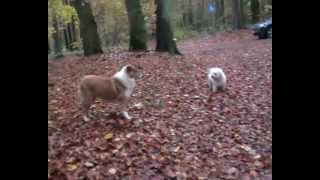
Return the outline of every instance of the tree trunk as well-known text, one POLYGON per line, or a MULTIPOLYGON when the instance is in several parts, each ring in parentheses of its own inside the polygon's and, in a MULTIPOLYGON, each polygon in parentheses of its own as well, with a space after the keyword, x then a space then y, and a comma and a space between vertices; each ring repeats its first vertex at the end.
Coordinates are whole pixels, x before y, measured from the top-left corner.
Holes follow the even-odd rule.
POLYGON ((245 28, 244 27, 246 23, 246 15, 244 11, 244 1, 242 0, 240 0, 240 6, 239 4, 240 8, 240 24, 241 28, 245 28))
POLYGON ((233 18, 233 28, 234 30, 238 30, 242 28, 241 25, 242 27, 241 22, 241 18, 240 5, 239 0, 232 0, 232 4, 233 18))
MULTIPOLYGON (((65 41, 65 45, 68 50, 73 50, 72 44, 74 41, 73 35, 71 29, 71 23, 73 22, 66 24, 64 28, 64 35, 65 41)), ((70 0, 63 0, 63 4, 66 5, 70 5, 70 0)))
POLYGON ((50 54, 51 50, 50 45, 50 41, 48 37, 48 54, 50 54))
POLYGON ((224 0, 215 0, 216 8, 215 18, 215 22, 216 28, 217 28, 223 24, 225 23, 224 12, 224 0))
POLYGON ((62 43, 63 43, 59 25, 59 22, 57 18, 55 18, 57 17, 53 18, 53 27, 55 32, 53 33, 54 45, 54 53, 55 53, 57 57, 62 56, 62 47, 63 47, 62 43))
POLYGON ((66 49, 70 50, 71 40, 68 33, 68 27, 66 24, 63 30, 64 37, 65 41, 65 45, 66 49))
POLYGON ((185 3, 186 0, 182 0, 181 6, 182 12, 182 27, 187 27, 188 22, 187 19, 187 13, 186 8, 187 10, 185 3))
POLYGON ((68 24, 67 28, 69 37, 70 39, 70 43, 69 47, 70 45, 70 50, 74 50, 74 48, 72 44, 76 41, 75 40, 74 35, 72 29, 72 24, 70 24, 72 23, 68 24))
POLYGON ((173 54, 182 54, 178 51, 175 40, 173 38, 173 32, 170 20, 170 13, 169 15, 170 9, 170 1, 172 0, 156 0, 155 2, 157 6, 156 13, 157 17, 156 28, 156 42, 157 40, 156 51, 170 52, 168 53, 173 54))
POLYGON ((141 8, 140 1, 138 0, 125 0, 126 8, 128 13, 129 25, 129 32, 130 36, 129 49, 131 51, 142 51, 147 50, 147 47, 146 43, 147 39, 147 35, 144 17, 141 8))
POLYGON ((198 0, 197 9, 197 20, 196 25, 197 29, 201 31, 204 25, 204 11, 205 13, 203 6, 203 2, 204 4, 203 0, 198 0))
POLYGON ((250 9, 251 7, 252 19, 252 23, 257 23, 260 19, 259 20, 260 12, 259 6, 260 8, 259 1, 257 0, 251 0, 250 3, 251 1, 250 9))
POLYGON ((71 28, 74 39, 73 42, 74 43, 78 44, 77 46, 73 46, 73 49, 78 50, 80 49, 81 40, 80 36, 80 32, 78 24, 77 26, 74 19, 72 19, 71 28))
POLYGON ((80 36, 82 37, 82 41, 84 53, 85 57, 90 55, 103 53, 101 46, 101 44, 98 33, 97 28, 97 26, 89 3, 85 0, 73 0, 72 4, 75 8, 78 14, 80 22, 80 36))
POLYGON ((220 4, 221 8, 220 6, 221 10, 221 14, 222 20, 221 21, 224 25, 225 21, 225 5, 224 0, 220 0, 220 4))
POLYGON ((190 0, 188 1, 187 14, 187 18, 188 26, 189 26, 193 27, 194 23, 193 12, 192 6, 193 8, 192 4, 192 0, 190 0))
POLYGON ((263 19, 265 18, 266 11, 265 10, 266 1, 265 0, 261 0, 259 3, 260 8, 259 6, 260 12, 260 18, 263 19))

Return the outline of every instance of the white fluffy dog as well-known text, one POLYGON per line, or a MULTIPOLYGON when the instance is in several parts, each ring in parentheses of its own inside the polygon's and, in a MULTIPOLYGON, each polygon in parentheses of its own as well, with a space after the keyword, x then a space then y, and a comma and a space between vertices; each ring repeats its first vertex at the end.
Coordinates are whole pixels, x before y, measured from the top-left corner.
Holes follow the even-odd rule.
POLYGON ((227 81, 225 74, 221 68, 215 67, 213 67, 208 70, 208 75, 209 91, 213 93, 218 91, 222 91, 225 90, 227 81))

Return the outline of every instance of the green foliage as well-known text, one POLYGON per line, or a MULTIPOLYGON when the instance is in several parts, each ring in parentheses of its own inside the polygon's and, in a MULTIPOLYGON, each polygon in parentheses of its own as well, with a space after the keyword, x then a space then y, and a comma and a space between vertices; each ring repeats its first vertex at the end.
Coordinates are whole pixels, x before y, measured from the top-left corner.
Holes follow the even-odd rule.
POLYGON ((97 22, 99 35, 102 42, 104 46, 117 45, 120 43, 128 40, 128 18, 127 16, 124 2, 119 0, 96 0, 91 2, 96 22, 97 22))
POLYGON ((75 22, 79 22, 76 10, 71 6, 69 5, 66 5, 62 6, 62 7, 60 11, 59 10, 57 14, 59 18, 59 20, 60 18, 63 24, 67 24, 72 22, 72 20, 75 20, 75 22))
POLYGON ((148 34, 152 34, 155 33, 156 25, 156 13, 155 15, 156 6, 154 2, 155 1, 145 0, 140 0, 140 1, 142 8, 143 15, 145 16, 146 27, 147 31, 148 34))
POLYGON ((72 42, 70 46, 71 46, 71 49, 75 50, 79 50, 81 47, 81 43, 76 41, 74 42, 72 42))
POLYGON ((48 35, 49 37, 54 33, 52 25, 52 19, 55 18, 64 25, 72 22, 73 21, 76 23, 80 22, 79 21, 76 11, 72 6, 63 4, 62 0, 48 0, 48 35))
MULTIPOLYGON (((170 17, 174 33, 174 37, 177 41, 205 34, 212 34, 216 32, 228 30, 232 27, 232 18, 233 14, 232 9, 232 1, 228 0, 170 0, 170 6, 165 6, 165 10, 170 12, 170 17), (223 1, 223 10, 222 14, 208 13, 208 7, 209 3, 218 3, 222 4, 223 1)), ((129 39, 129 23, 124 0, 85 0, 90 2, 98 28, 99 35, 103 46, 109 48, 119 46, 128 45, 129 39)), ((79 19, 75 10, 72 6, 64 4, 62 0, 48 0, 48 38, 50 39, 55 32, 52 23, 55 18, 59 23, 59 28, 64 28, 64 25, 71 22, 75 23, 79 23, 79 19)), ((156 23, 156 17, 155 13, 156 9, 156 5, 154 0, 140 0, 140 4, 141 4, 148 36, 155 35, 156 23)), ((270 0, 259 0, 259 18, 264 19, 272 15, 272 5, 270 0)), ((243 0, 243 11, 246 17, 246 22, 251 22, 252 14, 250 6, 252 2, 249 0, 243 0)), ((71 49, 81 49, 81 42, 73 42, 71 45, 71 49)))
POLYGON ((51 37, 54 32, 55 34, 54 27, 53 29, 52 25, 48 25, 48 38, 50 38, 51 37))
POLYGON ((264 7, 264 11, 266 15, 267 16, 271 16, 272 14, 272 5, 265 5, 264 7))

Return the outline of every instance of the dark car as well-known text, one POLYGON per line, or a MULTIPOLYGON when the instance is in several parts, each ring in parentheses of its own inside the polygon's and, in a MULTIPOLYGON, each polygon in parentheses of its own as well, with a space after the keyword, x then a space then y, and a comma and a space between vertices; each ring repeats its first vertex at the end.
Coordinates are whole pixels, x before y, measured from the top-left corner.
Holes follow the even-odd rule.
POLYGON ((267 19, 252 26, 253 34, 259 38, 260 39, 272 38, 272 18, 268 18, 270 19, 267 19))

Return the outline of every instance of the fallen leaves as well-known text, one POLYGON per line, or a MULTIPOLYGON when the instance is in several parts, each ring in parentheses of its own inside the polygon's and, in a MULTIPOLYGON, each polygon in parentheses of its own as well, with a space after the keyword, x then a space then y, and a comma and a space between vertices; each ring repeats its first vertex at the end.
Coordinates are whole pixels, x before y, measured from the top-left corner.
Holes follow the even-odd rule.
POLYGON ((117 170, 114 168, 110 168, 108 171, 109 173, 113 175, 117 173, 117 170))
POLYGON ((109 140, 113 138, 113 134, 111 133, 107 133, 104 137, 105 140, 109 140))
POLYGON ((130 138, 135 134, 133 133, 128 133, 126 136, 126 138, 130 138))
POLYGON ((191 40, 179 44, 179 48, 186 56, 178 57, 156 52, 147 52, 137 58, 135 53, 119 51, 95 57, 68 57, 60 61, 48 61, 48 75, 53 86, 48 86, 48 172, 51 179, 59 179, 66 175, 72 179, 82 179, 81 174, 87 174, 89 179, 104 179, 110 176, 127 179, 234 179, 251 180, 260 178, 272 172, 272 70, 272 44, 269 40, 257 41, 243 31, 236 33, 226 33, 211 37, 191 40), (144 77, 136 81, 137 85, 128 108, 128 113, 137 119, 130 121, 125 121, 115 116, 107 116, 116 109, 112 104, 99 101, 92 106, 90 110, 96 114, 97 118, 87 123, 83 123, 77 104, 76 88, 80 77, 87 74, 104 74, 109 77, 122 66, 129 63, 138 64, 143 67, 144 77), (212 102, 205 102, 208 98, 206 76, 206 69, 212 66, 218 66, 224 69, 228 79, 227 91, 212 95, 212 102))
POLYGON ((178 147, 177 147, 172 151, 176 153, 179 151, 180 147, 179 145, 178 147))
POLYGON ((67 164, 67 170, 69 171, 73 171, 77 169, 77 165, 73 164, 67 164))
POLYGON ((89 168, 95 167, 94 166, 94 164, 90 162, 85 162, 84 165, 85 166, 89 168))

